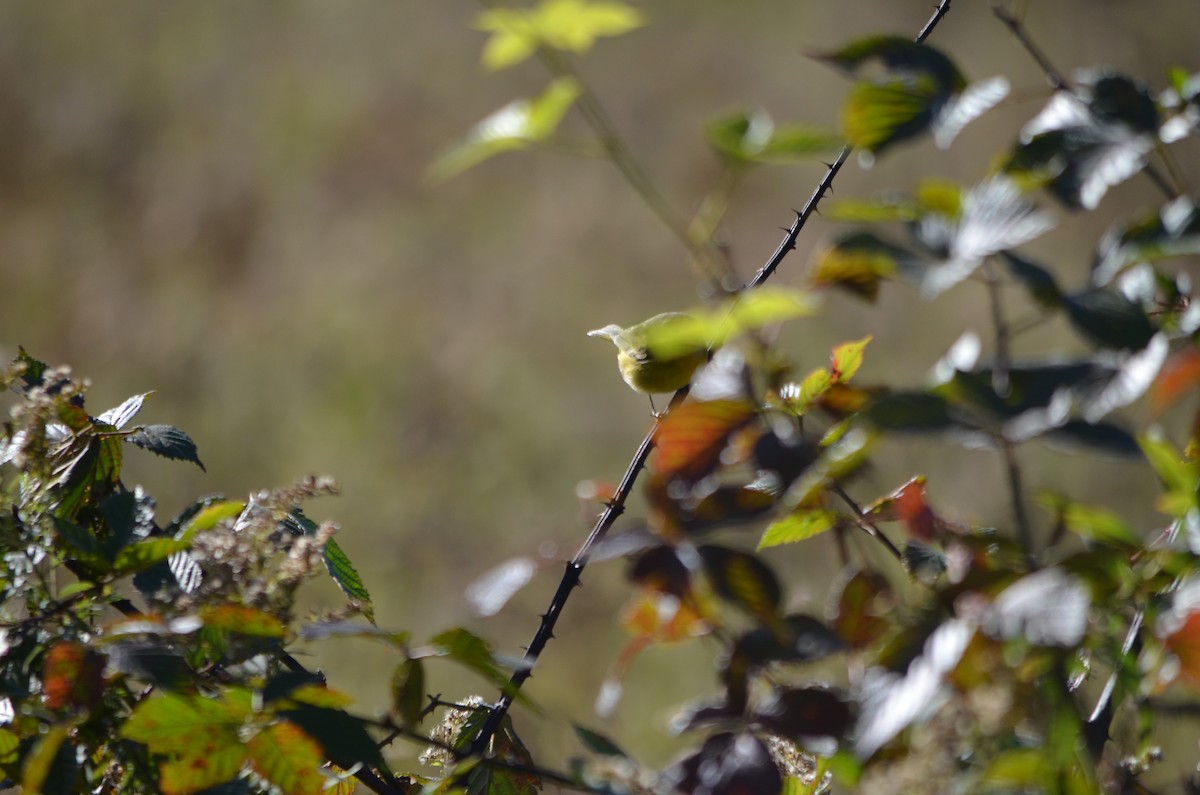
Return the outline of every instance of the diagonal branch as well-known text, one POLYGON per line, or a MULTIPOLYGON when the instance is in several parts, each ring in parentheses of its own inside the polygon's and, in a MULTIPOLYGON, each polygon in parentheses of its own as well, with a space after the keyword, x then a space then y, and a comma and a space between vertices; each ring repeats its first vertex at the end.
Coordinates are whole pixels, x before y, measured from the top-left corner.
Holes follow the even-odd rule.
MULTIPOLYGON (((615 521, 624 511, 625 503, 654 446, 656 424, 637 449, 614 496, 576 555, 569 564, 524 656, 524 665, 513 673, 474 742, 461 756, 466 757, 478 754, 486 748, 509 710, 519 690, 530 677, 543 650, 553 635, 553 631, 571 593, 580 583, 581 576, 593 548, 604 538, 615 521)), ((829 167, 813 194, 787 231, 785 237, 771 257, 747 285, 746 290, 758 287, 769 279, 795 245, 798 235, 831 185, 835 177, 850 155, 852 148, 846 147, 829 167)), ((917 42, 923 41, 948 11, 952 0, 940 0, 931 17, 918 35, 917 42)), ((679 405, 686 397, 689 390, 686 386, 673 396, 667 412, 679 405)))

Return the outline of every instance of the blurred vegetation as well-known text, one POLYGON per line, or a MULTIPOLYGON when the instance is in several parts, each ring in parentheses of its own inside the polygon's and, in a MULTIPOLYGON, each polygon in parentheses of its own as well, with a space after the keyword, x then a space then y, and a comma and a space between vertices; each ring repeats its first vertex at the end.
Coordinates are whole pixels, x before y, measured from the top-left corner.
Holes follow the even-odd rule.
MULTIPOLYGON (((248 489, 319 471, 340 481, 344 497, 308 508, 342 523, 340 541, 373 592, 379 624, 423 633, 468 619, 461 591, 476 576, 505 557, 552 545, 569 555, 588 516, 574 495, 579 480, 616 478, 648 423, 645 401, 620 385, 608 348, 583 336, 590 329, 696 303, 695 281, 682 251, 606 164, 539 153, 508 156, 434 187, 425 172, 440 151, 509 97, 533 94, 546 83, 536 65, 485 76, 478 63, 483 36, 469 27, 480 6, 462 0, 336 5, 311 0, 294 3, 105 4, 16 2, 0 7, 0 360, 10 360, 19 344, 50 364, 71 363, 78 374, 107 373, 88 399, 96 410, 154 388, 143 417, 187 428, 212 474, 129 461, 126 481, 145 481, 168 516, 205 491, 242 498, 248 489)), ((597 47, 582 66, 622 131, 681 212, 691 212, 719 172, 699 133, 703 123, 736 107, 758 103, 779 119, 835 125, 847 81, 803 54, 877 31, 908 31, 929 13, 926 0, 725 3, 709 0, 645 3, 650 26, 597 47)), ((1014 98, 942 154, 920 142, 865 172, 851 163, 836 186, 841 198, 886 186, 905 190, 929 175, 974 182, 984 155, 1001 149, 1046 95, 1043 77, 980 4, 956 5, 936 40, 974 79, 1004 73, 1014 82, 1014 98)), ((1031 6, 1027 22, 1061 69, 1108 65, 1154 79, 1175 63, 1195 68, 1194 4, 1185 0, 1063 0, 1031 6)), ((968 300, 940 303, 935 314, 900 311, 906 300, 887 295, 876 311, 834 295, 820 321, 793 323, 787 341, 799 360, 820 366, 834 343, 876 332, 877 340, 860 379, 896 381, 925 370, 966 327, 983 331, 981 307, 968 300)), ((592 570, 530 692, 554 715, 583 715, 619 644, 617 568, 592 570)), ((915 468, 927 474, 931 497, 973 521, 1003 521, 1007 510, 996 459, 918 442, 885 452, 859 487, 866 496, 885 492, 915 468)), ((651 762, 668 757, 659 709, 708 686, 709 658, 683 647, 639 659, 622 710, 605 727, 651 762)), ((741 187, 720 236, 744 277, 762 263, 822 172, 817 165, 756 172, 741 187)), ((1027 459, 1028 482, 1112 507, 1138 528, 1151 528, 1152 472, 1118 463, 1075 469, 1069 459, 1047 453, 1027 459)), ((1074 262, 1082 284, 1097 227, 1156 201, 1152 186, 1137 179, 1114 193, 1100 209, 1029 246, 1042 260, 1074 262)), ((393 658, 367 646, 362 653, 314 659, 367 710, 385 703, 393 658)), ((820 612, 826 580, 804 584, 833 565, 831 548, 804 548, 775 556, 801 606, 820 612)), ((539 581, 485 630, 514 652, 526 641, 553 583, 539 581)), ((548 760, 574 746, 553 723, 527 719, 522 730, 548 760)), ((806 230, 779 281, 800 285, 809 250, 830 228, 818 223, 806 230)), ((1062 325, 1053 325, 1021 340, 1021 346, 1078 345, 1062 325)))

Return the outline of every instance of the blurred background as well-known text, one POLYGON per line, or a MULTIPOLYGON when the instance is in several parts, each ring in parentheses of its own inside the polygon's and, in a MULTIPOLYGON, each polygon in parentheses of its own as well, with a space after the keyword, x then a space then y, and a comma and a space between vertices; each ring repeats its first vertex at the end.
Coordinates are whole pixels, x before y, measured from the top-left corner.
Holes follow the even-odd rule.
MULTIPOLYGON (((548 78, 536 61, 492 75, 478 65, 484 35, 471 27, 481 7, 466 0, 377 3, 154 3, 114 0, 101 8, 80 2, 0 4, 0 356, 11 359, 17 347, 93 379, 88 406, 96 413, 135 393, 157 390, 138 419, 176 424, 193 436, 209 472, 129 451, 125 477, 157 495, 164 520, 203 493, 239 496, 316 472, 339 480, 343 497, 308 506, 309 515, 341 522, 339 538, 374 596, 379 624, 423 636, 462 623, 519 655, 557 581, 558 568, 543 574, 497 618, 472 619, 461 595, 468 582, 513 554, 574 552, 594 514, 574 496, 580 480, 617 480, 650 421, 646 401, 621 385, 608 343, 586 338, 586 330, 697 303, 696 280, 681 249, 607 163, 536 152, 505 155, 440 185, 426 179, 428 165, 479 120, 514 97, 539 94, 548 78)), ((580 66, 629 143, 680 213, 693 212, 721 171, 699 135, 704 122, 731 109, 763 107, 777 119, 836 126, 846 80, 805 56, 871 33, 914 34, 930 15, 930 0, 660 1, 642 3, 649 26, 597 45, 580 66)), ((669 711, 688 695, 713 690, 713 649, 701 643, 645 654, 633 667, 624 701, 609 720, 592 715, 594 694, 625 637, 614 621, 626 593, 619 564, 590 568, 529 690, 548 717, 522 713, 517 727, 551 767, 578 747, 561 730, 564 715, 609 733, 646 761, 661 765, 681 744, 664 731, 669 711)), ((902 146, 866 171, 852 160, 835 185, 838 197, 864 196, 937 177, 973 184, 1048 96, 1041 73, 982 3, 958 3, 932 38, 973 80, 1004 73, 1015 87, 1009 102, 966 130, 947 153, 925 143, 902 146)), ((877 307, 831 294, 820 317, 791 323, 783 338, 801 373, 826 362, 831 345, 875 333, 860 380, 916 386, 953 340, 970 327, 987 334, 982 289, 965 284, 926 307, 907 286, 892 284, 877 307)), ((1028 4, 1028 29, 1062 71, 1105 65, 1137 75, 1159 90, 1172 64, 1197 72, 1195 4, 1189 0, 1063 0, 1028 4)), ((952 520, 1008 526, 1007 500, 996 458, 931 442, 891 442, 851 491, 866 502, 923 472, 935 505, 952 520)), ((768 257, 824 170, 814 165, 755 171, 743 183, 720 234, 743 278, 768 257)), ((1028 484, 1108 505, 1148 535, 1162 522, 1150 509, 1156 482, 1145 465, 1068 457, 1031 447, 1022 451, 1028 484)), ((1098 232, 1115 219, 1161 203, 1150 182, 1138 178, 1112 191, 1097 212, 1074 218, 1056 208, 1063 225, 1028 248, 1069 287, 1083 284, 1098 232)), ((371 714, 386 709, 393 652, 353 639, 298 649, 371 714)), ((790 589, 790 608, 821 612, 835 561, 830 543, 818 540, 768 556, 790 589)), ((800 286, 814 245, 837 229, 816 218, 775 281, 800 286)), ((1084 350, 1066 326, 1055 324, 1018 340, 1017 354, 1084 350)), ((486 684, 434 666, 432 687, 449 698, 491 691, 486 684)), ((309 589, 313 609, 340 604, 335 588, 309 589)), ((578 137, 587 129, 570 115, 563 130, 578 137)), ((1195 157, 1182 165, 1194 184, 1200 173, 1195 157)))

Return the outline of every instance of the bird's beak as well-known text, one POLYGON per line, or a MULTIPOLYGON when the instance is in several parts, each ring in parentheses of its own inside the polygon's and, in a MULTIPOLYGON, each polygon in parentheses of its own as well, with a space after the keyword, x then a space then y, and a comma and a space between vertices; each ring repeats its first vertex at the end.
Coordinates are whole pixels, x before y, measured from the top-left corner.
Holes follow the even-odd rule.
POLYGON ((614 339, 621 333, 621 328, 613 323, 602 328, 587 332, 587 335, 593 337, 606 337, 610 339, 614 339))

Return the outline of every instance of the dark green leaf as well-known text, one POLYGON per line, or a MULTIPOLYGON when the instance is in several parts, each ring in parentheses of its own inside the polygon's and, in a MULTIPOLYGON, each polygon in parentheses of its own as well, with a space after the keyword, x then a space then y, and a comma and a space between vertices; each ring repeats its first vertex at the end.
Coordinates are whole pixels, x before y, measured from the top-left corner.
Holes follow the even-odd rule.
POLYGON ((586 749, 602 756, 614 756, 629 759, 628 755, 608 737, 582 726, 578 724, 572 724, 577 737, 586 749))
POLYGON ((1082 449, 1095 453, 1102 453, 1123 457, 1138 457, 1142 452, 1135 437, 1123 429, 1107 423, 1089 423, 1082 420, 1070 420, 1050 431, 1040 439, 1051 446, 1064 448, 1067 452, 1077 452, 1082 449))
POLYGON ((951 60, 935 48, 902 37, 886 36, 876 36, 857 40, 839 50, 830 53, 815 55, 818 59, 827 61, 855 75, 876 62, 884 67, 887 73, 905 77, 929 77, 944 93, 959 92, 967 86, 966 80, 951 60))
POLYGON ((1048 309, 1060 305, 1063 300, 1063 294, 1053 276, 1045 269, 1035 264, 1031 261, 1010 251, 1003 251, 1001 256, 1008 266, 1011 273, 1024 284, 1034 299, 1043 307, 1048 309))
POLYGON ((339 587, 359 608, 367 619, 374 624, 374 616, 373 605, 369 594, 361 578, 341 548, 334 539, 330 538, 326 542, 324 548, 324 557, 327 569, 339 587))
POLYGON ((543 94, 536 98, 515 100, 478 123, 468 133, 465 139, 440 156, 430 168, 430 176, 437 181, 448 179, 503 152, 526 148, 538 142, 546 140, 554 133, 563 117, 582 92, 578 82, 571 78, 560 78, 552 83, 543 94))
POLYGON ((1141 307, 1118 292, 1105 289, 1095 289, 1065 297, 1064 304, 1069 318, 1073 326, 1092 341, 1102 346, 1122 350, 1140 350, 1148 344, 1157 331, 1141 307))
POLYGON ((66 519, 55 516, 53 520, 58 537, 66 544, 77 559, 91 568, 103 571, 108 569, 112 561, 112 557, 106 548, 92 532, 66 519))
POLYGON ((716 593, 731 603, 763 621, 770 621, 776 616, 782 597, 782 589, 771 569, 755 555, 737 550, 711 545, 706 545, 699 548, 705 571, 716 593))
POLYGON ((171 425, 158 424, 143 426, 127 437, 128 442, 162 457, 175 460, 190 461, 206 471, 199 458, 195 442, 183 431, 171 425))
POLYGON ((778 126, 764 110, 752 113, 736 112, 710 122, 705 128, 705 136, 709 144, 723 157, 736 164, 799 162, 819 155, 837 152, 843 144, 836 135, 811 127, 795 124, 778 126))
POLYGON ((18 347, 18 354, 14 363, 24 366, 21 378, 27 388, 41 386, 43 382, 43 376, 48 367, 45 363, 29 355, 23 347, 18 347))

